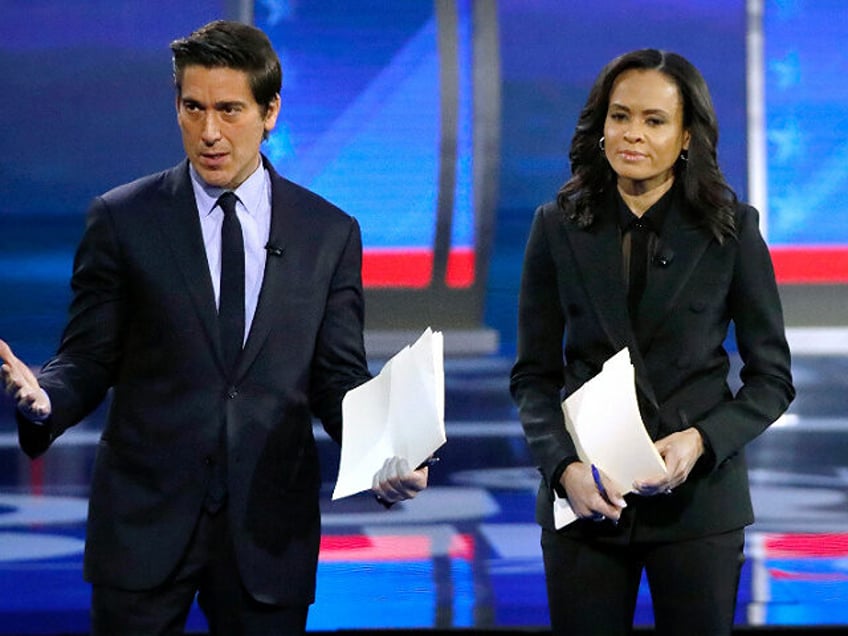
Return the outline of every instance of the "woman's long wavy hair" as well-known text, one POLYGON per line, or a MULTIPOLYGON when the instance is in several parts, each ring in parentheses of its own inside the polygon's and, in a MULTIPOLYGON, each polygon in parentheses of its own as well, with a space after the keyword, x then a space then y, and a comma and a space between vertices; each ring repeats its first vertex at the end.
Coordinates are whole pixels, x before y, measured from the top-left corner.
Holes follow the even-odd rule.
POLYGON ((684 195, 689 209, 721 244, 726 238, 735 236, 734 210, 737 199, 718 167, 716 152, 718 129, 714 108, 706 83, 698 70, 681 55, 653 49, 643 49, 624 54, 611 61, 598 76, 579 117, 569 154, 572 176, 561 188, 557 197, 558 204, 579 227, 587 227, 594 222, 594 210, 606 191, 615 185, 615 175, 599 146, 609 105, 609 97, 616 79, 624 72, 630 70, 655 70, 664 74, 677 86, 683 105, 683 125, 690 133, 688 160, 678 159, 674 167, 675 179, 683 183, 684 195))

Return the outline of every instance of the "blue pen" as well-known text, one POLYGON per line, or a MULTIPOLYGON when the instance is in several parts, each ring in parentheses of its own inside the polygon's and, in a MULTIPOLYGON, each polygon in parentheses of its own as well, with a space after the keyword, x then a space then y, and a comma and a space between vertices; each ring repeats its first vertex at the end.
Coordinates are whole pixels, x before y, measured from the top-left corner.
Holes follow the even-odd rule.
MULTIPOLYGON (((592 463, 591 469, 594 482, 599 493, 608 503, 612 504, 607 494, 607 492, 602 482, 600 473, 598 468, 592 463)), ((614 526, 617 526, 619 521, 618 519, 610 519, 614 526)))
POLYGON ((601 478, 600 473, 596 465, 592 464, 591 468, 593 479, 598 491, 605 500, 609 502, 606 490, 602 482, 601 478))

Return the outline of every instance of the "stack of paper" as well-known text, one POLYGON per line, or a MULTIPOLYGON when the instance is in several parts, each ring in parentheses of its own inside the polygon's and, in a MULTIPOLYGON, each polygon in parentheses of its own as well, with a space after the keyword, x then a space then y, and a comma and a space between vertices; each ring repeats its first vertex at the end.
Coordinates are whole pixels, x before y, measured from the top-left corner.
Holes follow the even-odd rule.
POLYGON ((428 327, 414 344, 403 349, 388 361, 376 377, 348 392, 343 399, 342 408, 343 421, 341 455, 337 482, 332 497, 333 501, 371 488, 373 477, 387 459, 395 456, 405 458, 412 469, 421 464, 446 442, 444 419, 444 396, 443 337, 441 332, 434 332, 428 327))
MULTIPOLYGON (((574 442, 581 461, 595 465, 614 481, 623 494, 633 491, 632 485, 635 481, 667 473, 665 464, 644 426, 639 410, 635 386, 635 372, 630 360, 629 351, 625 348, 604 363, 602 371, 569 396, 562 404, 566 427, 574 442)), ((556 528, 563 527, 577 519, 566 499, 555 496, 554 519, 556 528)))

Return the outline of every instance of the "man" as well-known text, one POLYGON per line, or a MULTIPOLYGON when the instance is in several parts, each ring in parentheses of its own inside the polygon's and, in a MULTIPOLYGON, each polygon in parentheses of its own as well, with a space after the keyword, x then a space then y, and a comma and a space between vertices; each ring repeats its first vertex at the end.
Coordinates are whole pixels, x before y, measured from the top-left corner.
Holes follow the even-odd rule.
MULTIPOLYGON (((308 607, 313 600, 320 527, 318 498, 320 475, 311 421, 317 415, 332 438, 341 439, 341 399, 346 391, 369 379, 364 350, 360 233, 356 221, 316 195, 278 176, 260 153, 261 142, 273 128, 280 110, 281 71, 277 56, 262 31, 238 23, 217 21, 172 44, 178 116, 187 162, 115 189, 93 201, 74 265, 70 318, 57 353, 35 377, 1 340, 3 382, 18 404, 19 441, 26 454, 37 457, 64 431, 90 413, 113 388, 112 403, 93 468, 84 569, 92 588, 92 629, 95 634, 156 634, 182 631, 195 592, 214 634, 284 634, 304 632, 308 607)), ((375 494, 389 503, 412 497, 427 485, 427 469, 394 468, 404 463, 391 459, 375 478, 375 494)))

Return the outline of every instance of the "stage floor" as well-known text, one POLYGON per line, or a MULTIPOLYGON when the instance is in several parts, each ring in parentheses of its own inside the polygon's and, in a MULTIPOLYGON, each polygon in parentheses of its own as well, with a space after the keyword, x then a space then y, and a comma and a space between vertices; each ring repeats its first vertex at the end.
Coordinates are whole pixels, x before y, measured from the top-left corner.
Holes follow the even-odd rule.
MULTIPOLYGON (((339 453, 326 436, 319 437, 325 483, 322 505, 324 533, 318 579, 317 600, 309 616, 310 631, 432 628, 529 629, 545 627, 547 617, 538 529, 532 517, 537 479, 508 391, 509 358, 490 356, 446 360, 447 445, 440 453, 441 461, 431 472, 431 487, 418 498, 385 511, 366 495, 331 503, 330 499, 339 453)), ((736 621, 739 626, 848 625, 848 355, 796 355, 792 363, 799 396, 788 414, 748 447, 752 490, 758 521, 749 530, 736 621)), ((103 410, 67 434, 39 461, 31 462, 18 450, 7 402, 0 418, 0 634, 66 634, 87 632, 89 588, 80 578, 88 482, 103 410)), ((642 585, 637 610, 637 625, 646 626, 653 622, 647 586, 642 585)), ((188 624, 191 631, 204 631, 202 615, 193 610, 188 624)))

